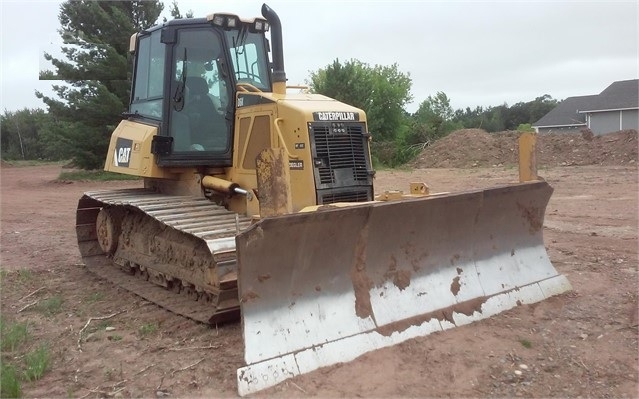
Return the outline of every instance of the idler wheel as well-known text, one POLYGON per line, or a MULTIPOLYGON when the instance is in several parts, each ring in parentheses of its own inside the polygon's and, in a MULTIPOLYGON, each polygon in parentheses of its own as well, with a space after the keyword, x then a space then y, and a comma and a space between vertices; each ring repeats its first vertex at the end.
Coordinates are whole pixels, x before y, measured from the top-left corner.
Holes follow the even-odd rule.
POLYGON ((115 213, 108 208, 102 208, 99 212, 96 219, 96 223, 97 239, 100 246, 103 251, 111 255, 115 253, 118 245, 118 239, 121 232, 121 218, 116 217, 115 213))

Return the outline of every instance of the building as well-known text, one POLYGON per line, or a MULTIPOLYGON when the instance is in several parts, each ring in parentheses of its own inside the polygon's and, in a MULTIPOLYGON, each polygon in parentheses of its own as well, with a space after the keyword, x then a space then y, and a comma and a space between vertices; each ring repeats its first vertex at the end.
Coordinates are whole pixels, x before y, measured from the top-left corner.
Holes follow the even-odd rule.
POLYGON ((539 120, 532 125, 538 133, 564 132, 577 131, 587 128, 598 135, 620 130, 633 129, 639 130, 639 79, 614 82, 598 95, 577 96, 567 98, 539 120))

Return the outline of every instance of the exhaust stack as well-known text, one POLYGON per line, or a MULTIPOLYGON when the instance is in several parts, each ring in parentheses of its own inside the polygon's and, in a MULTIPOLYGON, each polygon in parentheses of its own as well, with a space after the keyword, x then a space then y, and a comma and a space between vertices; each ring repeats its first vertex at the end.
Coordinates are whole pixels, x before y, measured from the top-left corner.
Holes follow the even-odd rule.
POLYGON ((280 19, 275 11, 266 4, 264 3, 261 10, 262 15, 266 18, 271 27, 272 55, 273 53, 273 70, 272 74, 273 84, 273 93, 286 94, 286 74, 284 68, 284 63, 282 37, 282 31, 280 19))

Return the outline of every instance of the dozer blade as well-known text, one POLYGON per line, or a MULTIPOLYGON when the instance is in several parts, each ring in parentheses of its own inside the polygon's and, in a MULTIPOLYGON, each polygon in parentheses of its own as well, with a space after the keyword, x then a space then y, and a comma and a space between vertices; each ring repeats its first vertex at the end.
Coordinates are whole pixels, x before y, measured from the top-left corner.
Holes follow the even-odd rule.
POLYGON ((545 249, 542 234, 544 213, 553 189, 545 182, 531 182, 495 188, 392 202, 378 202, 339 208, 327 206, 317 211, 264 219, 236 237, 239 266, 239 286, 242 315, 246 365, 237 371, 239 395, 244 395, 276 384, 288 378, 336 363, 349 361, 366 352, 489 317, 518 305, 533 303, 571 289, 569 282, 553 268, 545 249))

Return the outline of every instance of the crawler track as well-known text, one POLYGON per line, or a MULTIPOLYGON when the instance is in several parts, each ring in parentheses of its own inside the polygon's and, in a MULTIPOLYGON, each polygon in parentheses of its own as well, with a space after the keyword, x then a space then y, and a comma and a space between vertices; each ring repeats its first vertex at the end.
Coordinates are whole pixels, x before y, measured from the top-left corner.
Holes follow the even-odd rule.
POLYGON ((239 318, 239 306, 237 290, 235 235, 250 225, 250 220, 200 197, 162 195, 146 189, 119 190, 88 192, 79 200, 76 216, 76 230, 81 256, 87 268, 98 275, 170 311, 204 323, 219 323, 239 318), (104 249, 105 229, 95 227, 100 224, 98 215, 106 213, 114 216, 115 243, 111 252, 104 249))

